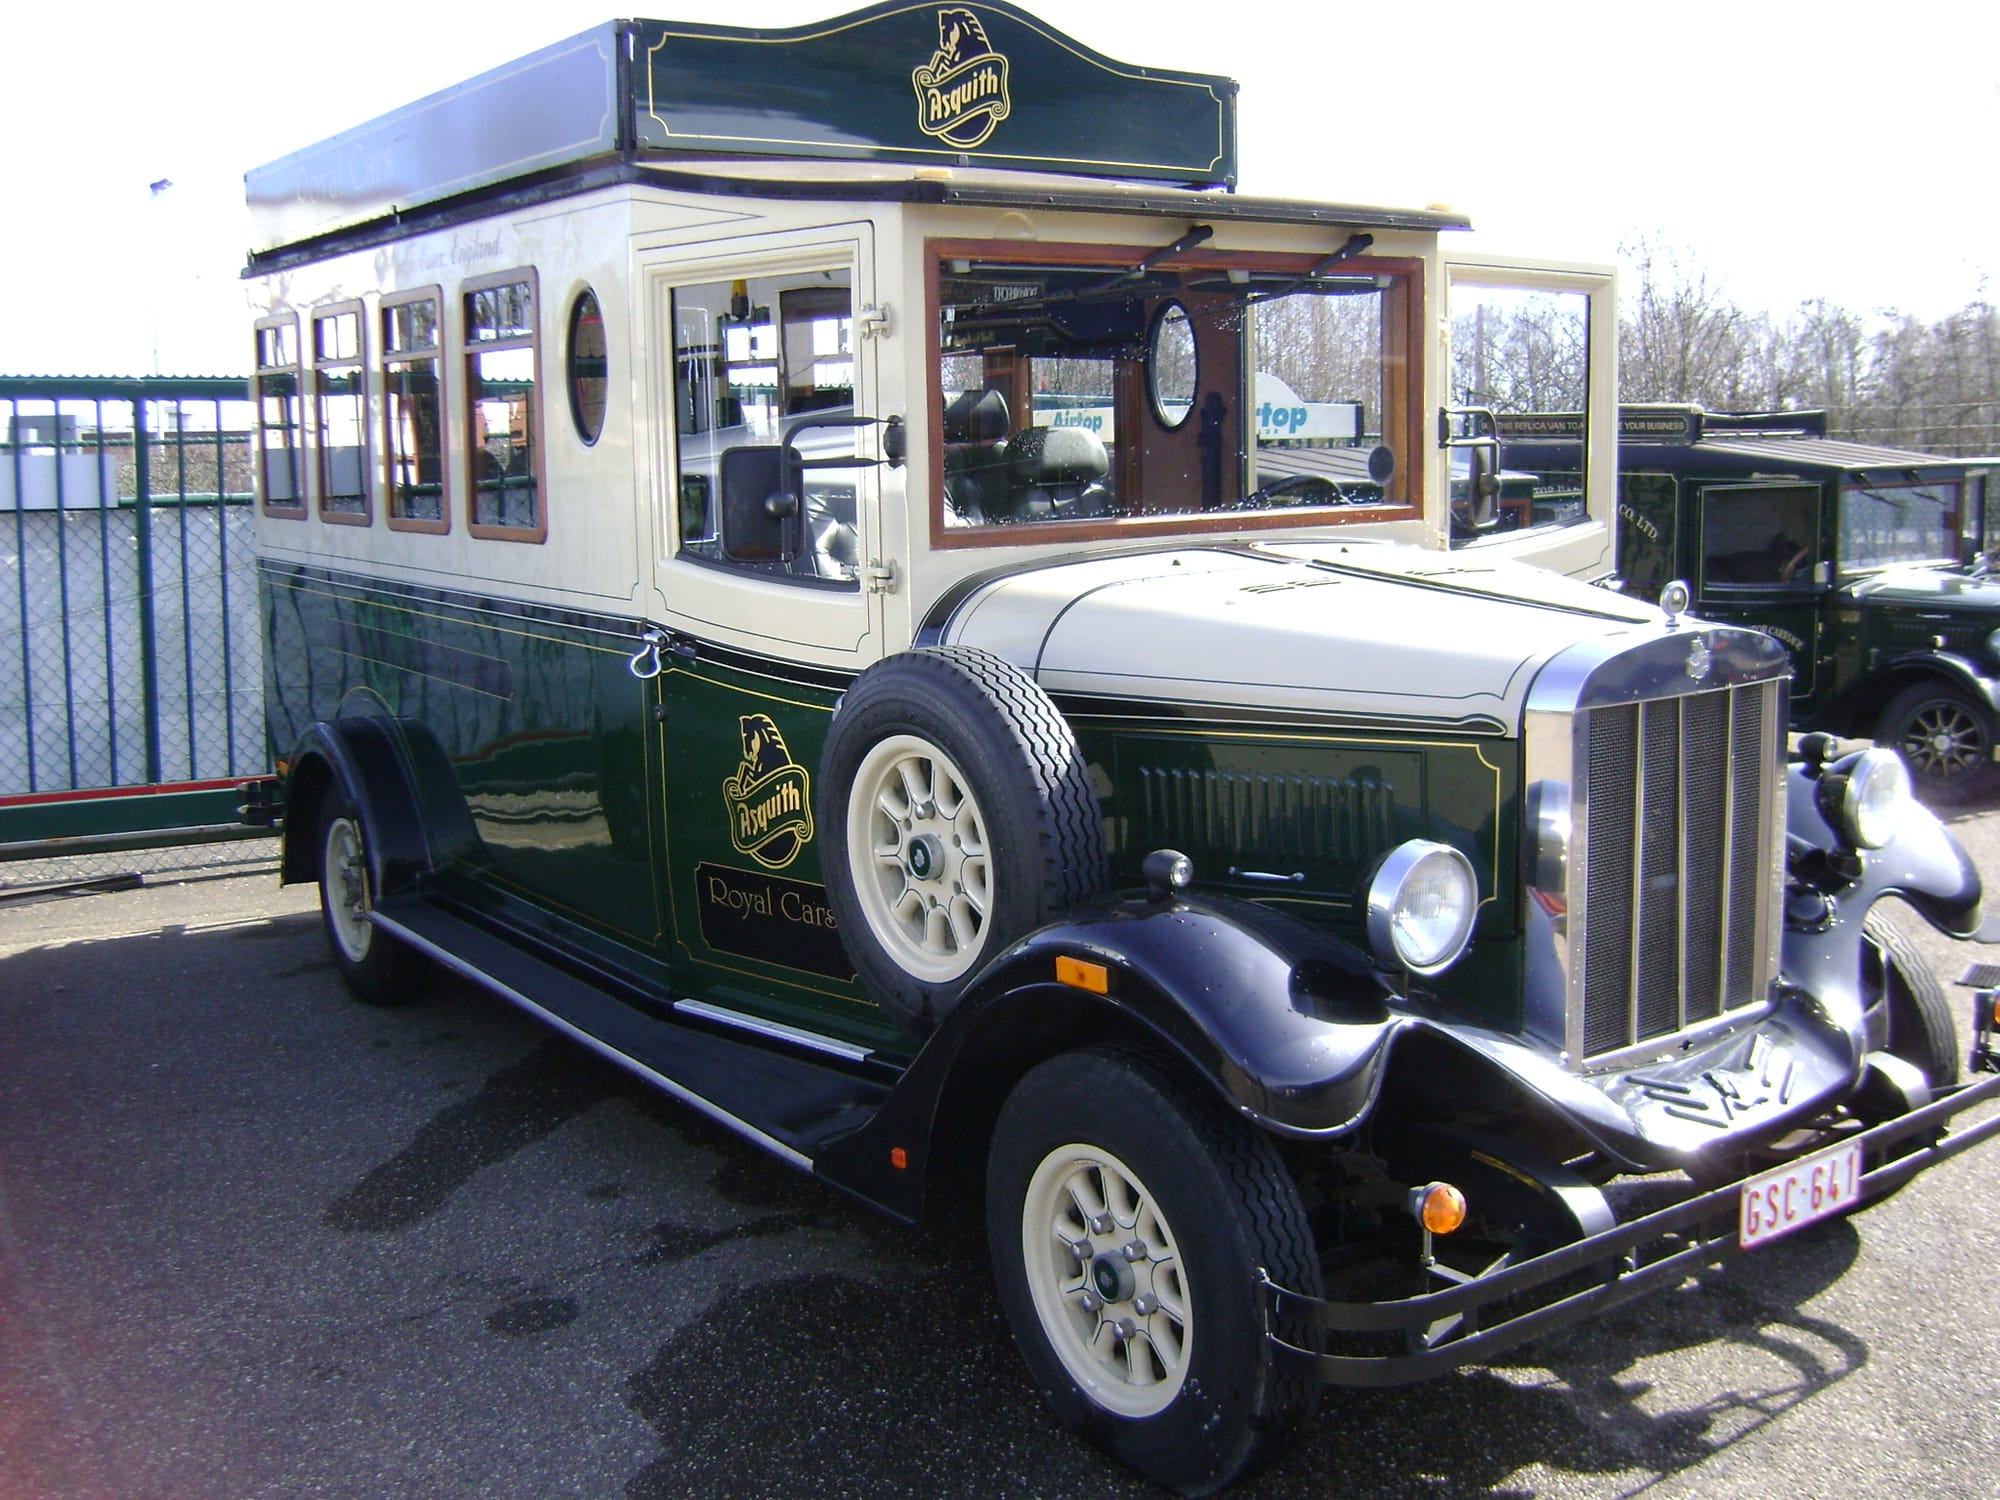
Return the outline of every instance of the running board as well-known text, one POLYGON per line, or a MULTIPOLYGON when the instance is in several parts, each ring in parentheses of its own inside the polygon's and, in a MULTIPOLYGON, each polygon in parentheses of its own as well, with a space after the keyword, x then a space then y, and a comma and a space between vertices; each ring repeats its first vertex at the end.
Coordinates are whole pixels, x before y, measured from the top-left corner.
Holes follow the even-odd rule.
POLYGON ((723 1126, 809 1174, 822 1146, 870 1119, 890 1089, 882 1078, 856 1077, 855 1064, 867 1061, 867 1050, 842 1048, 822 1060, 798 1055, 808 1036, 737 1025, 735 1035, 720 1034, 715 1025, 752 1020, 732 1013, 712 1016, 699 1004, 643 1006, 420 897, 402 896, 382 903, 370 914, 377 928, 514 1004, 723 1126))

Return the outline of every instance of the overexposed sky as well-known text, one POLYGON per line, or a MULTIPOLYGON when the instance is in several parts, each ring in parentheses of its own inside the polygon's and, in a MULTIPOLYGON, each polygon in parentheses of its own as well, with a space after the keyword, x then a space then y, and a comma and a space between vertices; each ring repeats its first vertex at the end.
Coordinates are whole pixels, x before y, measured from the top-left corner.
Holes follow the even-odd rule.
MULTIPOLYGON (((1682 251, 1741 305, 1781 312, 1816 296, 1864 313, 1893 308, 1933 320, 2000 289, 2000 7, 1940 0, 1872 4, 1689 0, 1650 5, 1493 0, 1489 3, 1189 3, 1185 0, 1025 0, 1040 19, 1120 61, 1238 78, 1241 189, 1256 194, 1402 206, 1450 205, 1473 218, 1479 248, 1571 260, 1615 260, 1620 243, 1643 235, 1682 251)), ((242 293, 243 171, 617 15, 604 0, 352 0, 62 6, 39 0, 0 26, 0 125, 10 197, 0 267, 10 306, 0 325, 0 374, 242 373, 250 346, 242 293)), ((644 13, 668 19, 779 27, 826 18, 853 7, 836 0, 645 0, 644 13)))

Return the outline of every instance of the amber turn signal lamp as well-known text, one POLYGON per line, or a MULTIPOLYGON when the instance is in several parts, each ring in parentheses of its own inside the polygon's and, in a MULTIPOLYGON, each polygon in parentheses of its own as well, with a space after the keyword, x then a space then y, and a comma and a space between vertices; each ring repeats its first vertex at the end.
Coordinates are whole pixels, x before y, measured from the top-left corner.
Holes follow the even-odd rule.
POLYGON ((1058 982, 1101 995, 1108 994, 1108 969, 1103 965, 1066 956, 1058 956, 1056 960, 1056 975, 1058 982))
POLYGON ((1464 1224, 1467 1212, 1466 1200, 1461 1191, 1449 1183, 1435 1182, 1415 1190, 1412 1196, 1412 1209, 1424 1229, 1433 1234, 1446 1235, 1453 1233, 1464 1224))

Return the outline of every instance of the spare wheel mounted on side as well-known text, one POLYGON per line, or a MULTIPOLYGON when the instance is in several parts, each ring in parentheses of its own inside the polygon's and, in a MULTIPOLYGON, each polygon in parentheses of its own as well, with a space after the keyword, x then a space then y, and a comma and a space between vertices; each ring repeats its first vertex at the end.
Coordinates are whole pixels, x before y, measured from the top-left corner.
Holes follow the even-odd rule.
POLYGON ((956 646, 914 650, 887 658, 862 673, 832 719, 822 760, 818 807, 829 896, 847 953, 867 988, 897 1020, 921 1033, 934 1028, 989 959, 1004 947, 1096 892, 1104 880, 1105 852, 1100 809, 1073 732, 1049 698, 1024 671, 983 649, 956 646))

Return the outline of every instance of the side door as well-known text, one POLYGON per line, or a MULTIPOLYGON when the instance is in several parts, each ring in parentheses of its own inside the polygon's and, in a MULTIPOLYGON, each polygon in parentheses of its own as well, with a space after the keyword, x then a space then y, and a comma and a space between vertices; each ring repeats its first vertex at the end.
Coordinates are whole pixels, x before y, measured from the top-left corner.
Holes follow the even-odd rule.
POLYGON ((820 754, 834 706, 855 675, 883 653, 883 450, 874 341, 861 332, 874 278, 867 225, 794 237, 744 255, 666 251, 641 261, 657 468, 654 575, 659 627, 653 752, 666 814, 658 871, 676 985, 689 997, 768 1021, 875 1042, 888 1032, 854 980, 826 899, 814 805, 820 754))
POLYGON ((1794 480, 1775 482, 1693 482, 1694 530, 1698 547, 1694 607, 1697 614, 1724 623, 1739 624, 1766 631, 1783 643, 1792 657, 1794 676, 1792 695, 1795 715, 1811 707, 1820 674, 1821 606, 1831 584, 1821 484, 1794 480))

